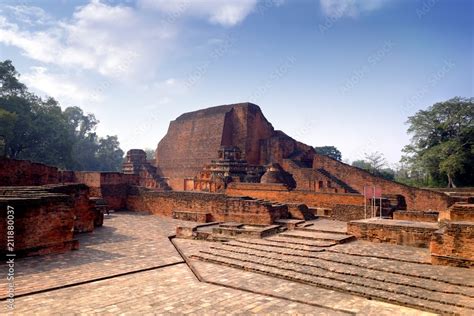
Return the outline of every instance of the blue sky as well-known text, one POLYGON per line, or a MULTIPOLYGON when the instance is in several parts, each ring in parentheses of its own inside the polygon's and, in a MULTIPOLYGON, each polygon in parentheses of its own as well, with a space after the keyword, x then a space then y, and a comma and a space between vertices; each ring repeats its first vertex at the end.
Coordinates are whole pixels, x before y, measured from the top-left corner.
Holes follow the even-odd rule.
POLYGON ((63 107, 76 105, 95 114, 101 122, 97 132, 101 135, 118 134, 123 149, 138 148, 154 148, 166 132, 169 122, 183 112, 216 105, 250 101, 260 105, 265 115, 275 127, 312 146, 333 145, 340 149, 346 160, 362 159, 365 153, 381 151, 390 163, 398 162, 403 146, 409 142, 405 122, 408 116, 437 102, 456 96, 473 97, 473 0, 216 0, 60 1, 4 1, 0 2, 0 59, 11 59, 22 75, 21 79, 38 94, 57 98, 63 107))

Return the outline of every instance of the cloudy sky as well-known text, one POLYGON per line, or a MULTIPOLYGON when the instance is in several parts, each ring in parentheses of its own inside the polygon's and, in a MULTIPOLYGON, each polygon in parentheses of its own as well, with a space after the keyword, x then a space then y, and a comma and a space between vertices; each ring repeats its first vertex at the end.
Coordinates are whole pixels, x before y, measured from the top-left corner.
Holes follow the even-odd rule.
POLYGON ((0 0, 0 59, 11 59, 21 74, 21 80, 39 95, 56 97, 64 108, 75 105, 95 114, 100 121, 99 135, 118 134, 123 149, 138 148, 154 148, 166 132, 169 122, 183 112, 216 105, 250 101, 258 104, 276 129, 281 129, 291 136, 313 146, 334 145, 342 151, 344 158, 353 160, 362 158, 365 152, 381 151, 392 164, 399 160, 402 148, 409 140, 404 123, 409 115, 434 103, 456 96, 473 96, 473 1, 467 0, 156 0, 119 1, 107 0, 78 1, 70 0, 18 1, 0 0))

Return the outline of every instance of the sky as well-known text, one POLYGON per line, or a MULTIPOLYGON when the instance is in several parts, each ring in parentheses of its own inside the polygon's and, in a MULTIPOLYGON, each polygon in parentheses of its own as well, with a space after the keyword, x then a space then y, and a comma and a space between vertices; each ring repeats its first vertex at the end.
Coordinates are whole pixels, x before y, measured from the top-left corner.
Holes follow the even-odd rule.
POLYGON ((0 0, 0 60, 11 59, 21 76, 20 80, 38 95, 55 97, 63 108, 79 105, 85 112, 95 114, 100 122, 97 131, 99 135, 118 135, 122 149, 141 148, 155 148, 168 129, 169 122, 182 113, 212 106, 249 101, 258 104, 272 126, 311 146, 337 146, 345 160, 363 159, 366 153, 381 152, 392 165, 399 161, 402 148, 410 142, 406 122, 408 117, 433 104, 456 96, 473 97, 473 58, 474 1, 466 0, 194 0, 81 1, 67 0, 21 1, 0 0))

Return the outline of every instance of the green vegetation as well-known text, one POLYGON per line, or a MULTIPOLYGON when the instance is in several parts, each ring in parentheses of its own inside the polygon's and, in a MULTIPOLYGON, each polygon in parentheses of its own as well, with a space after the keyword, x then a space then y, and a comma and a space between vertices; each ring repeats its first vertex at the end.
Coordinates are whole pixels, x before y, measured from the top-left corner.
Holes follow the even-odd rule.
POLYGON ((463 98, 457 97, 447 101, 434 104, 426 110, 422 110, 409 118, 407 123, 409 124, 408 133, 412 135, 411 144, 406 146, 403 150, 405 154, 401 160, 402 166, 397 179, 408 184, 426 186, 474 186, 474 125, 473 121, 474 111, 474 98, 463 98))
POLYGON ((366 154, 363 160, 357 160, 352 162, 352 166, 360 168, 365 170, 369 172, 374 175, 382 177, 388 180, 395 180, 395 171, 388 167, 387 168, 387 163, 385 158, 383 154, 378 152, 373 152, 375 153, 366 154))
POLYGON ((336 147, 332 146, 324 146, 320 147, 314 147, 315 151, 319 154, 328 156, 336 160, 341 161, 342 159, 342 155, 341 153, 336 147))
POLYGON ((62 111, 57 101, 52 98, 44 100, 28 91, 27 87, 18 80, 19 75, 10 61, 0 62, 0 134, 6 138, 6 155, 11 158, 32 160, 65 169, 99 171, 115 171, 120 170, 124 152, 120 149, 117 136, 107 136, 101 139, 95 132, 96 127, 99 122, 93 114, 86 114, 78 107, 69 107, 62 111))

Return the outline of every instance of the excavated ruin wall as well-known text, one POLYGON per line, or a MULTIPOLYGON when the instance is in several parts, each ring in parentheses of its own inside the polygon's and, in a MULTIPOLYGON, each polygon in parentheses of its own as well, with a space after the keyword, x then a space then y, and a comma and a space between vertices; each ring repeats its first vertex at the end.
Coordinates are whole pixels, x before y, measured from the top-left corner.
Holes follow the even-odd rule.
POLYGON ((247 196, 259 199, 281 202, 282 203, 303 203, 310 207, 326 207, 331 208, 338 204, 359 205, 364 205, 364 199, 362 195, 354 194, 325 193, 295 190, 291 191, 282 188, 282 186, 277 185, 237 183, 230 183, 226 190, 226 194, 230 196, 238 196, 242 197, 247 196))
POLYGON ((164 191, 162 192, 154 191, 141 187, 131 187, 127 199, 127 209, 133 211, 143 211, 162 216, 172 217, 174 209, 179 211, 186 210, 204 213, 210 213, 210 221, 232 221, 250 224, 268 225, 279 219, 288 217, 288 208, 284 205, 273 205, 269 203, 263 203, 248 199, 228 197, 225 194, 181 191, 164 191))
POLYGON ((367 172, 358 168, 350 166, 326 156, 317 154, 314 158, 313 163, 313 169, 322 168, 329 172, 336 177, 342 180, 360 192, 363 192, 364 185, 375 186, 382 188, 383 194, 399 194, 404 196, 407 206, 407 210, 412 211, 428 211, 426 210, 441 211, 445 210, 454 202, 448 196, 442 193, 411 187, 381 178, 374 176, 367 172))

